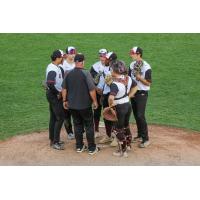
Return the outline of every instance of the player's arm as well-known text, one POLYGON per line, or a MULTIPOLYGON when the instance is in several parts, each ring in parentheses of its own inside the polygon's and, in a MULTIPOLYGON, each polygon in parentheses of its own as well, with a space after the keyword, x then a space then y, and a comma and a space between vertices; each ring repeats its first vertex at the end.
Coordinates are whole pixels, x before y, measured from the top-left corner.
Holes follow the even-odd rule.
POLYGON ((67 89, 62 89, 62 92, 63 104, 64 109, 68 109, 68 105, 67 96, 67 89))
POLYGON ((128 93, 129 98, 133 98, 138 89, 138 86, 134 86, 136 87, 131 88, 129 94, 128 93))
POLYGON ((56 72, 54 71, 50 71, 47 76, 47 80, 46 83, 48 88, 53 94, 58 95, 59 93, 59 91, 55 88, 56 80, 56 72))
POLYGON ((132 83, 131 84, 130 90, 128 94, 129 99, 130 98, 133 98, 138 89, 138 88, 137 84, 135 80, 131 79, 132 83))
POLYGON ((67 80, 66 76, 64 80, 63 79, 62 88, 62 93, 63 105, 64 109, 68 109, 68 105, 67 94, 67 82, 66 78, 67 80))
POLYGON ((110 86, 110 94, 108 100, 109 107, 115 106, 114 100, 116 95, 117 95, 117 94, 119 90, 116 84, 112 83, 110 86))
POLYGON ((93 103, 93 108, 96 109, 98 108, 98 105, 96 95, 96 88, 91 75, 89 72, 85 72, 87 85, 89 90, 89 93, 93 103))
POLYGON ((145 73, 145 78, 142 78, 141 75, 137 74, 139 75, 136 75, 136 79, 139 81, 141 81, 144 85, 149 86, 150 86, 152 82, 151 73, 152 73, 151 69, 148 69, 145 73))

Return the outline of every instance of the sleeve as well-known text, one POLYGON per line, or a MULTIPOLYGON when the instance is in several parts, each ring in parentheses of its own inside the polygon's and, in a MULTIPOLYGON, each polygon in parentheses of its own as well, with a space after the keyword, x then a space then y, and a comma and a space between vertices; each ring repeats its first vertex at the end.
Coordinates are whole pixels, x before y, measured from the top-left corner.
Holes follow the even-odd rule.
POLYGON ((46 83, 47 81, 47 86, 52 92, 53 93, 57 95, 59 92, 60 91, 57 91, 55 87, 56 79, 55 81, 56 77, 56 72, 54 71, 50 71, 47 76, 47 80, 46 83))
POLYGON ((59 66, 62 74, 62 78, 64 79, 64 70, 62 66, 59 66))
POLYGON ((86 80, 88 87, 89 91, 91 91, 95 89, 96 88, 92 77, 90 73, 91 72, 86 71, 85 76, 86 74, 86 80))
POLYGON ((128 75, 129 76, 131 77, 131 70, 129 66, 128 75))
POLYGON ((90 70, 90 73, 93 78, 95 78, 98 73, 94 70, 93 65, 90 70))
POLYGON ((110 86, 110 95, 116 96, 119 90, 116 84, 114 83, 113 82, 110 86))
POLYGON ((151 83, 152 81, 152 71, 153 70, 149 69, 145 72, 145 79, 151 83))

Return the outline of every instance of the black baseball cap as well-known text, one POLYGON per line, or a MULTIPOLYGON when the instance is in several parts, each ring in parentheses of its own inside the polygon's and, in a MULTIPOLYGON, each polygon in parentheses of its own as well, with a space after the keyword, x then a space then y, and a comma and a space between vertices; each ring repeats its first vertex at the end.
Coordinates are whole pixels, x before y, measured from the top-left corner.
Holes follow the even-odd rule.
POLYGON ((109 61, 113 61, 117 59, 117 57, 116 53, 112 52, 108 52, 106 56, 106 57, 109 61))
POLYGON ((76 54, 74 58, 74 62, 83 62, 85 59, 84 55, 81 53, 77 53, 79 54, 76 54))
POLYGON ((57 59, 55 58, 60 58, 64 56, 64 54, 62 50, 56 50, 52 53, 51 58, 53 60, 57 59))

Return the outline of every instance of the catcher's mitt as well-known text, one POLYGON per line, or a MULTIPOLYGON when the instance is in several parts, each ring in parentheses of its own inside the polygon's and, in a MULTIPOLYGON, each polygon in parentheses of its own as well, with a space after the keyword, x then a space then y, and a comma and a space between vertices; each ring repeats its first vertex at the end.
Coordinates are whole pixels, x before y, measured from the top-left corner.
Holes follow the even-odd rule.
POLYGON ((133 72, 134 77, 138 74, 142 75, 141 74, 141 69, 143 65, 143 61, 136 61, 134 64, 132 74, 133 72))
POLYGON ((105 109, 104 107, 103 114, 104 119, 105 119, 109 121, 113 121, 114 122, 118 120, 117 117, 117 115, 116 110, 110 107, 106 107, 105 109))

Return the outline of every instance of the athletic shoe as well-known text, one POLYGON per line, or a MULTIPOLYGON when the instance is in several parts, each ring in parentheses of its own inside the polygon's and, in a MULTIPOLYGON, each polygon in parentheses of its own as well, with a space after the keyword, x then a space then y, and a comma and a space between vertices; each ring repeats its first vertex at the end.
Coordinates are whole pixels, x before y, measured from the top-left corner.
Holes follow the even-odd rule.
POLYGON ((100 121, 99 124, 100 129, 101 128, 105 128, 105 126, 104 122, 100 121))
POLYGON ((60 143, 56 143, 52 145, 52 148, 58 150, 64 150, 64 146, 59 144, 60 143))
POLYGON ((65 144, 64 141, 60 141, 58 142, 60 145, 64 145, 65 144))
POLYGON ((97 138, 101 137, 101 136, 100 132, 95 132, 95 138, 97 138))
POLYGON ((131 151, 131 146, 127 146, 127 151, 131 151))
POLYGON ((114 147, 118 146, 118 141, 116 137, 114 137, 113 140, 110 145, 112 147, 114 147))
POLYGON ((100 149, 101 148, 97 147, 93 150, 89 150, 89 155, 93 155, 100 151, 100 149))
POLYGON ((139 144, 140 149, 141 148, 145 148, 149 146, 150 144, 150 142, 148 141, 146 141, 139 144))
POLYGON ((107 136, 107 135, 103 137, 99 142, 101 144, 112 142, 112 138, 107 136))
POLYGON ((132 140, 132 143, 141 142, 142 142, 142 137, 136 136, 138 137, 134 137, 132 140))
POLYGON ((127 159, 128 155, 127 151, 123 152, 118 150, 119 151, 113 152, 114 157, 115 156, 120 157, 126 157, 127 159))
POLYGON ((67 134, 68 141, 69 140, 73 140, 75 137, 74 133, 71 133, 67 134))
POLYGON ((87 150, 87 146, 83 145, 82 148, 77 148, 76 151, 78 153, 80 153, 87 150))

